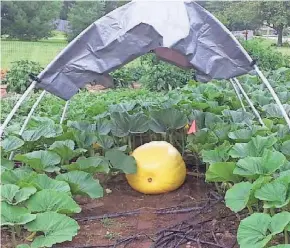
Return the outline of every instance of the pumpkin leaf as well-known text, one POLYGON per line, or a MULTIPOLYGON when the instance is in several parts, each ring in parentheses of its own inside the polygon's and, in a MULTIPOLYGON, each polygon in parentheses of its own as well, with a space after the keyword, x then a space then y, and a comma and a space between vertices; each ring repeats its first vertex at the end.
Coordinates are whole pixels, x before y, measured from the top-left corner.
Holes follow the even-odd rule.
POLYGON ((115 112, 111 114, 111 119, 112 123, 111 130, 113 135, 119 137, 124 137, 130 134, 144 133, 148 131, 149 128, 148 123, 149 121, 147 116, 142 113, 138 113, 136 114, 130 115, 126 112, 115 112))
POLYGON ((237 182, 240 180, 239 176, 233 174, 236 164, 233 162, 218 162, 210 165, 209 168, 206 173, 206 181, 209 182, 237 182))
POLYGON ((99 157, 95 156, 95 157, 84 158, 80 158, 74 163, 72 163, 68 165, 63 166, 63 168, 67 169, 69 171, 77 171, 75 170, 84 171, 90 173, 103 172, 108 173, 110 170, 108 161, 103 158, 105 157, 99 157))
POLYGON ((5 202, 1 202, 1 226, 8 225, 8 226, 21 225, 25 224, 34 220, 36 217, 35 215, 30 213, 29 210, 23 207, 21 207, 10 205, 9 204, 5 202))
POLYGON ((74 141, 70 140, 65 140, 63 141, 56 141, 50 146, 49 150, 50 150, 58 154, 64 161, 68 161, 76 157, 83 152, 87 150, 79 149, 74 150, 75 145, 74 141))
POLYGON ((108 149, 112 148, 112 147, 114 144, 114 140, 111 136, 105 135, 98 135, 97 138, 97 143, 104 149, 108 149))
POLYGON ((41 232, 45 235, 37 236, 31 244, 31 248, 47 247, 51 247, 52 245, 66 241, 71 241, 72 239, 77 233, 79 226, 76 221, 69 217, 65 215, 54 212, 46 212, 44 213, 40 213, 36 214, 35 220, 31 222, 26 224, 25 227, 28 231, 33 232, 41 232))
POLYGON ((276 234, 281 233, 290 222, 290 213, 285 211, 278 213, 273 216, 272 215, 271 223, 269 229, 271 232, 271 233, 275 235, 276 234))
POLYGON ((36 174, 38 175, 31 180, 31 185, 32 185, 39 191, 46 189, 49 189, 54 190, 60 192, 70 193, 70 188, 69 184, 63 181, 59 181, 51 178, 49 177, 45 174, 36 174))
POLYGON ((21 189, 17 185, 11 184, 6 184, 2 186, 1 187, 1 200, 6 202, 12 205, 16 205, 26 200, 32 195, 36 192, 36 188, 32 187, 25 187, 21 189))
POLYGON ((133 174, 137 172, 137 166, 134 157, 130 156, 129 156, 118 150, 110 150, 105 153, 105 157, 110 161, 110 163, 114 169, 118 169, 127 174, 133 174))
POLYGON ((229 143, 224 143, 224 144, 218 147, 213 150, 203 150, 202 153, 202 158, 203 162, 213 164, 211 163, 220 162, 226 162, 229 158, 228 152, 230 148, 231 147, 229 143))
POLYGON ((280 182, 275 180, 274 182, 268 183, 264 185, 259 189, 255 191, 255 197, 263 201, 264 201, 264 203, 263 207, 266 208, 280 208, 288 204, 289 200, 288 198, 287 200, 287 187, 283 184, 280 182))
POLYGON ((99 198, 103 196, 103 189, 99 183, 99 181, 93 178, 92 175, 82 171, 73 171, 59 175, 55 178, 58 180, 67 182, 70 186, 72 194, 77 195, 81 195, 88 196, 94 199, 99 198))
POLYGON ((246 207, 250 198, 252 187, 253 189, 253 185, 249 182, 241 182, 236 184, 226 192, 225 198, 226 206, 230 208, 233 211, 237 213, 246 207))
POLYGON ((35 213, 43 212, 52 211, 65 214, 78 213, 80 213, 81 209, 79 206, 67 193, 49 189, 44 189, 31 196, 26 203, 27 208, 32 212, 35 213))
POLYGON ((15 150, 23 146, 24 145, 24 141, 21 139, 15 136, 8 136, 8 137, 4 139, 1 143, 1 147, 6 151, 4 152, 10 152, 15 150))
POLYGON ((168 131, 166 130, 175 130, 183 128, 187 123, 187 119, 185 114, 178 110, 173 108, 166 108, 168 109, 164 109, 150 112, 150 116, 151 118, 149 124, 150 129, 154 132, 157 133, 164 133, 168 131))
POLYGON ((229 155, 234 158, 244 158, 248 156, 255 157, 263 156, 262 155, 265 149, 268 149, 272 147, 277 141, 277 139, 273 136, 264 137, 260 136, 258 136, 253 138, 247 143, 236 143, 231 150, 230 149, 229 155))
POLYGON ((13 170, 8 170, 4 171, 1 175, 1 180, 2 184, 14 184, 20 187, 31 186, 30 183, 37 175, 34 171, 28 170, 22 167, 21 168, 17 168, 13 170))
POLYGON ((275 151, 266 150, 262 156, 263 157, 246 157, 242 159, 241 159, 237 162, 237 166, 234 171, 234 175, 235 174, 243 176, 251 176, 266 175, 270 175, 276 171, 279 168, 286 162, 286 158, 285 157, 282 153, 275 151))
POLYGON ((240 223, 237 234, 237 239, 239 244, 241 248, 249 248, 247 247, 256 248, 262 248, 266 246, 273 236, 273 234, 268 234, 268 228, 271 222, 271 218, 270 215, 262 213, 255 213, 242 220, 240 223))
POLYGON ((6 170, 12 170, 14 168, 14 164, 13 161, 6 159, 1 157, 1 173, 5 171, 6 170))
POLYGON ((44 172, 42 171, 49 172, 53 172, 58 171, 61 169, 55 165, 60 164, 61 159, 59 155, 50 151, 40 150, 38 151, 34 151, 30 153, 22 154, 18 154, 15 156, 15 160, 22 162, 28 165, 32 168, 39 172, 44 172))
POLYGON ((229 132, 228 137, 238 143, 249 142, 251 139, 253 134, 253 130, 247 129, 240 129, 235 131, 229 132))
POLYGON ((111 122, 109 120, 105 119, 98 119, 96 123, 97 129, 96 127, 97 132, 101 135, 108 135, 111 130, 111 122))
POLYGON ((283 142, 281 147, 281 151, 284 155, 289 156, 290 156, 290 140, 286 140, 288 141, 283 142))
POLYGON ((44 122, 44 123, 38 126, 28 130, 25 130, 22 135, 22 137, 24 140, 25 141, 36 141, 43 137, 46 138, 53 138, 61 135, 63 131, 61 125, 47 122, 44 122))

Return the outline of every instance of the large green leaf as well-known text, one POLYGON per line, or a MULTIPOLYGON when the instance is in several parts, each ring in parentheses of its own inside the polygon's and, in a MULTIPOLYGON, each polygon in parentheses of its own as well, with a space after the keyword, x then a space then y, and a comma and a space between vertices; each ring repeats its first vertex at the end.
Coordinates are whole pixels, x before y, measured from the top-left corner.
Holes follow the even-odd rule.
POLYGON ((105 119, 98 119, 96 123, 97 131, 100 135, 105 135, 109 134, 109 133, 111 130, 111 122, 109 120, 105 119))
POLYGON ((103 196, 103 189, 99 183, 100 182, 96 179, 95 179, 89 174, 85 172, 81 171, 72 171, 67 173, 58 175, 56 178, 58 180, 67 182, 70 186, 72 194, 88 196, 92 198, 99 198, 103 196))
POLYGON ((109 111, 112 113, 116 112, 121 113, 128 112, 132 110, 133 110, 133 109, 136 105, 136 103, 132 101, 130 102, 125 102, 113 105, 110 105, 109 107, 109 111))
POLYGON ((250 141, 253 134, 253 130, 249 129, 241 129, 231 132, 229 132, 228 137, 236 142, 240 143, 241 141, 241 143, 245 142, 249 142, 250 141))
POLYGON ((63 141, 56 141, 50 146, 49 150, 50 150, 56 153, 61 157, 63 161, 68 161, 79 155, 86 150, 81 149, 78 149, 74 150, 75 145, 73 141, 71 140, 65 140, 63 141))
POLYGON ((212 128, 219 123, 223 123, 223 120, 217 115, 212 113, 206 112, 205 115, 205 127, 208 128, 212 128))
POLYGON ((137 172, 137 166, 134 157, 130 156, 129 156, 118 150, 110 150, 105 153, 105 157, 109 160, 113 168, 116 169, 120 170, 125 173, 128 174, 133 174, 137 172))
POLYGON ((245 176, 269 175, 270 175, 283 165, 286 161, 285 157, 282 153, 275 151, 266 150, 263 155, 262 157, 248 157, 241 159, 237 162, 237 166, 234 171, 234 174, 245 176))
POLYGON ((272 147, 277 141, 277 139, 273 136, 264 137, 260 136, 258 136, 253 138, 247 143, 236 143, 231 150, 230 149, 229 155, 234 158, 243 158, 248 156, 257 157, 261 156, 266 148, 267 149, 268 149, 272 147))
POLYGON ((32 212, 35 213, 43 212, 52 211, 65 214, 78 213, 82 210, 81 209, 78 205, 67 193, 49 189, 44 189, 31 196, 26 203, 27 208, 32 212))
POLYGON ((287 189, 288 189, 285 185, 278 181, 273 181, 273 182, 263 185, 260 189, 256 190, 255 195, 255 197, 263 201, 264 201, 264 203, 263 207, 266 208, 280 208, 288 204, 289 200, 289 197, 287 200, 287 189))
POLYGON ((234 169, 236 165, 234 162, 218 162, 210 165, 209 168, 206 173, 206 181, 209 182, 225 182, 223 181, 230 182, 236 182, 240 181, 239 176, 233 174, 234 169))
POLYGON ((43 123, 43 124, 32 129, 26 130, 23 132, 22 137, 25 141, 36 141, 40 139, 41 137, 48 138, 53 138, 58 136, 62 134, 63 131, 61 125, 50 123, 43 123))
POLYGON ((270 176, 261 176, 256 180, 254 181, 252 185, 252 189, 250 193, 250 198, 248 204, 252 205, 253 204, 258 202, 258 200, 259 199, 255 198, 255 194, 256 190, 260 189, 263 186, 268 183, 272 180, 272 177, 270 176))
POLYGON ((51 178, 49 177, 45 174, 39 174, 31 180, 31 185, 32 185, 37 188, 38 191, 46 189, 50 189, 53 190, 60 192, 70 193, 70 188, 69 184, 63 181, 59 181, 51 178))
POLYGON ((31 186, 30 183, 37 175, 38 174, 34 172, 25 168, 21 167, 22 168, 17 168, 13 170, 8 170, 4 171, 1 175, 1 180, 2 184, 14 184, 19 186, 20 187, 31 186))
POLYGON ((76 129, 80 131, 91 132, 97 131, 96 130, 96 126, 93 124, 87 122, 77 121, 68 121, 67 124, 68 127, 71 127, 76 129))
POLYGON ((113 137, 106 135, 97 135, 97 142, 102 148, 107 150, 108 149, 112 148, 114 144, 114 140, 113 137))
POLYGON ((41 232, 45 235, 38 236, 35 238, 31 245, 32 248, 46 247, 50 247, 55 244, 64 242, 65 241, 71 241, 72 239, 77 233, 79 226, 77 222, 71 218, 65 215, 54 212, 46 212, 44 213, 38 213, 35 220, 25 225, 26 229, 31 232, 41 232))
POLYGON ((1 173, 5 171, 6 170, 12 170, 14 167, 14 162, 12 161, 1 157, 1 173))
POLYGON ((87 172, 89 173, 104 172, 108 173, 109 171, 110 170, 108 161, 103 157, 99 157, 95 156, 95 157, 84 158, 80 158, 74 163, 72 163, 68 165, 63 166, 63 168, 67 169, 69 171, 74 171, 78 170, 87 172))
POLYGON ((126 112, 115 112, 111 114, 111 117, 112 123, 111 130, 113 135, 119 137, 124 137, 130 134, 143 133, 147 132, 149 128, 148 123, 149 121, 147 116, 142 113, 138 113, 136 114, 130 115, 126 112))
POLYGON ((242 124, 251 125, 254 118, 255 117, 251 114, 247 112, 243 111, 238 111, 225 109, 222 113, 225 117, 228 117, 230 121, 234 123, 238 123, 242 124))
POLYGON ((218 147, 213 150, 203 150, 202 153, 202 158, 203 162, 210 163, 210 164, 218 162, 226 162, 229 158, 228 151, 230 148, 231 147, 229 143, 227 142, 222 145, 218 147))
POLYGON ((28 165, 32 168, 39 172, 44 172, 42 171, 49 172, 53 172, 58 171, 61 169, 60 168, 56 166, 60 163, 61 159, 59 155, 51 151, 39 150, 41 151, 34 151, 30 153, 24 154, 18 154, 14 157, 16 161, 20 161, 28 165))
POLYGON ((253 186, 250 182, 241 182, 236 184, 226 192, 225 199, 226 206, 230 208, 231 210, 235 212, 239 212, 240 211, 246 207, 250 198, 251 191, 253 186))
POLYGON ((26 200, 32 195, 36 192, 36 188, 32 187, 25 187, 20 189, 20 187, 16 185, 12 184, 6 184, 2 186, 1 187, 1 197, 2 201, 5 201, 10 204, 15 205, 26 200))
POLYGON ((284 142, 283 143, 281 147, 281 151, 284 155, 289 156, 290 156, 290 140, 288 140, 284 142))
POLYGON ((281 233, 290 222, 290 213, 285 211, 278 213, 273 216, 272 217, 271 223, 269 229, 270 230, 272 234, 276 234, 281 233))
POLYGON ((268 228, 271 222, 271 218, 270 215, 261 213, 255 213, 250 216, 242 220, 239 226, 237 234, 237 239, 239 244, 241 248, 261 248, 265 247, 267 243, 272 239, 273 234, 268 234, 268 228))
POLYGON ((21 139, 15 136, 8 136, 8 137, 4 139, 1 143, 1 147, 7 152, 9 152, 17 149, 24 145, 24 141, 21 139))
POLYGON ((17 225, 22 225, 27 223, 30 222, 36 218, 36 216, 35 215, 30 213, 29 210, 23 207, 21 207, 10 205, 9 204, 5 202, 1 202, 1 226, 6 225, 12 226, 17 225))
MULTIPOLYGON (((272 104, 265 105, 261 108, 266 112, 267 117, 278 118, 283 118, 283 116, 280 109, 278 105, 276 104, 270 103, 272 104)), ((285 107, 286 112, 289 112, 290 110, 290 105, 288 104, 283 104, 284 109, 285 107)))
POLYGON ((89 149, 92 145, 93 144, 97 141, 97 138, 94 132, 81 131, 77 130, 72 130, 72 131, 74 138, 75 141, 79 149, 75 150, 80 153, 80 152, 84 152, 86 150, 78 150, 81 149, 89 149))
POLYGON ((183 127, 187 124, 187 119, 185 114, 180 111, 176 109, 170 108, 166 109, 164 109, 156 111, 153 111, 150 113, 151 119, 149 123, 149 126, 152 131, 156 133, 164 133, 169 130, 175 130, 179 129, 183 127))

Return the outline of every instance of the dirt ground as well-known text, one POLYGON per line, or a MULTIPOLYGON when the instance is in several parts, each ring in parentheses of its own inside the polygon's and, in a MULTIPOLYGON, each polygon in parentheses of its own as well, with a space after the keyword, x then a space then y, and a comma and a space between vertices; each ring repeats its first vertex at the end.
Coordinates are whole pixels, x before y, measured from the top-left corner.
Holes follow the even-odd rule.
MULTIPOLYGON (((191 248, 224 247, 230 248, 239 247, 235 245, 236 238, 235 235, 238 222, 237 217, 220 202, 216 203, 216 198, 210 196, 213 192, 213 188, 208 184, 204 183, 204 179, 198 179, 192 175, 188 175, 185 184, 176 191, 160 195, 144 195, 133 190, 128 184, 123 174, 119 175, 110 180, 106 186, 107 192, 103 198, 95 200, 83 197, 75 198, 82 208, 82 212, 73 217, 78 220, 80 227, 78 235, 74 238, 72 242, 66 242, 58 245, 55 247, 122 247, 126 248, 177 247, 191 248)), ((10 240, 10 236, 5 229, 2 231, 1 242, 3 247, 11 247, 10 240)), ((18 243, 24 243, 24 238, 18 243)), ((23 235, 29 236, 28 232, 23 235)))

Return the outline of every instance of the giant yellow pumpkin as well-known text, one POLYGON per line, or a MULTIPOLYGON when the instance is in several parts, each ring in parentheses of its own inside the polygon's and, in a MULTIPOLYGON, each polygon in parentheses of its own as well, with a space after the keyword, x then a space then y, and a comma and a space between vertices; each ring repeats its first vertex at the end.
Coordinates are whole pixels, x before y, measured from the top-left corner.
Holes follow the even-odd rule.
POLYGON ((127 174, 126 177, 130 186, 137 191, 147 194, 157 194, 169 192, 174 190, 180 187, 184 183, 186 175, 186 167, 181 155, 176 148, 175 148, 170 144, 164 141, 152 141, 154 142, 147 143, 135 149, 132 155, 135 159, 137 163, 137 173, 133 174, 127 174))

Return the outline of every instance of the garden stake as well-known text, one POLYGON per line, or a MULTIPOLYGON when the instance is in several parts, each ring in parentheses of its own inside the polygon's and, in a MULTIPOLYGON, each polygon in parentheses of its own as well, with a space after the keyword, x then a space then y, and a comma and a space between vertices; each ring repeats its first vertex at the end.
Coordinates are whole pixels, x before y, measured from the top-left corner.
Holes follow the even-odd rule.
POLYGON ((255 115, 258 119, 260 123, 263 127, 266 127, 260 115, 249 98, 247 94, 242 87, 237 78, 234 78, 234 80, 236 84, 242 93, 243 95, 246 99, 251 108, 255 115))
POLYGON ((33 81, 30 85, 26 90, 24 93, 19 99, 9 114, 6 118, 3 124, 1 125, 0 130, 0 137, 2 137, 2 134, 4 130, 7 126, 12 118, 23 102, 28 95, 35 87, 37 83, 37 81, 33 81))
POLYGON ((239 100, 244 111, 246 112, 246 109, 243 102, 240 94, 235 83, 231 78, 230 81, 230 82, 232 85, 239 100))
POLYGON ((260 70, 258 66, 256 65, 254 65, 254 68, 257 73, 262 80, 262 81, 266 86, 270 92, 277 104, 285 120, 288 125, 288 126, 290 130, 290 119, 285 110, 285 109, 282 104, 278 96, 277 95, 269 82, 262 72, 260 70))

